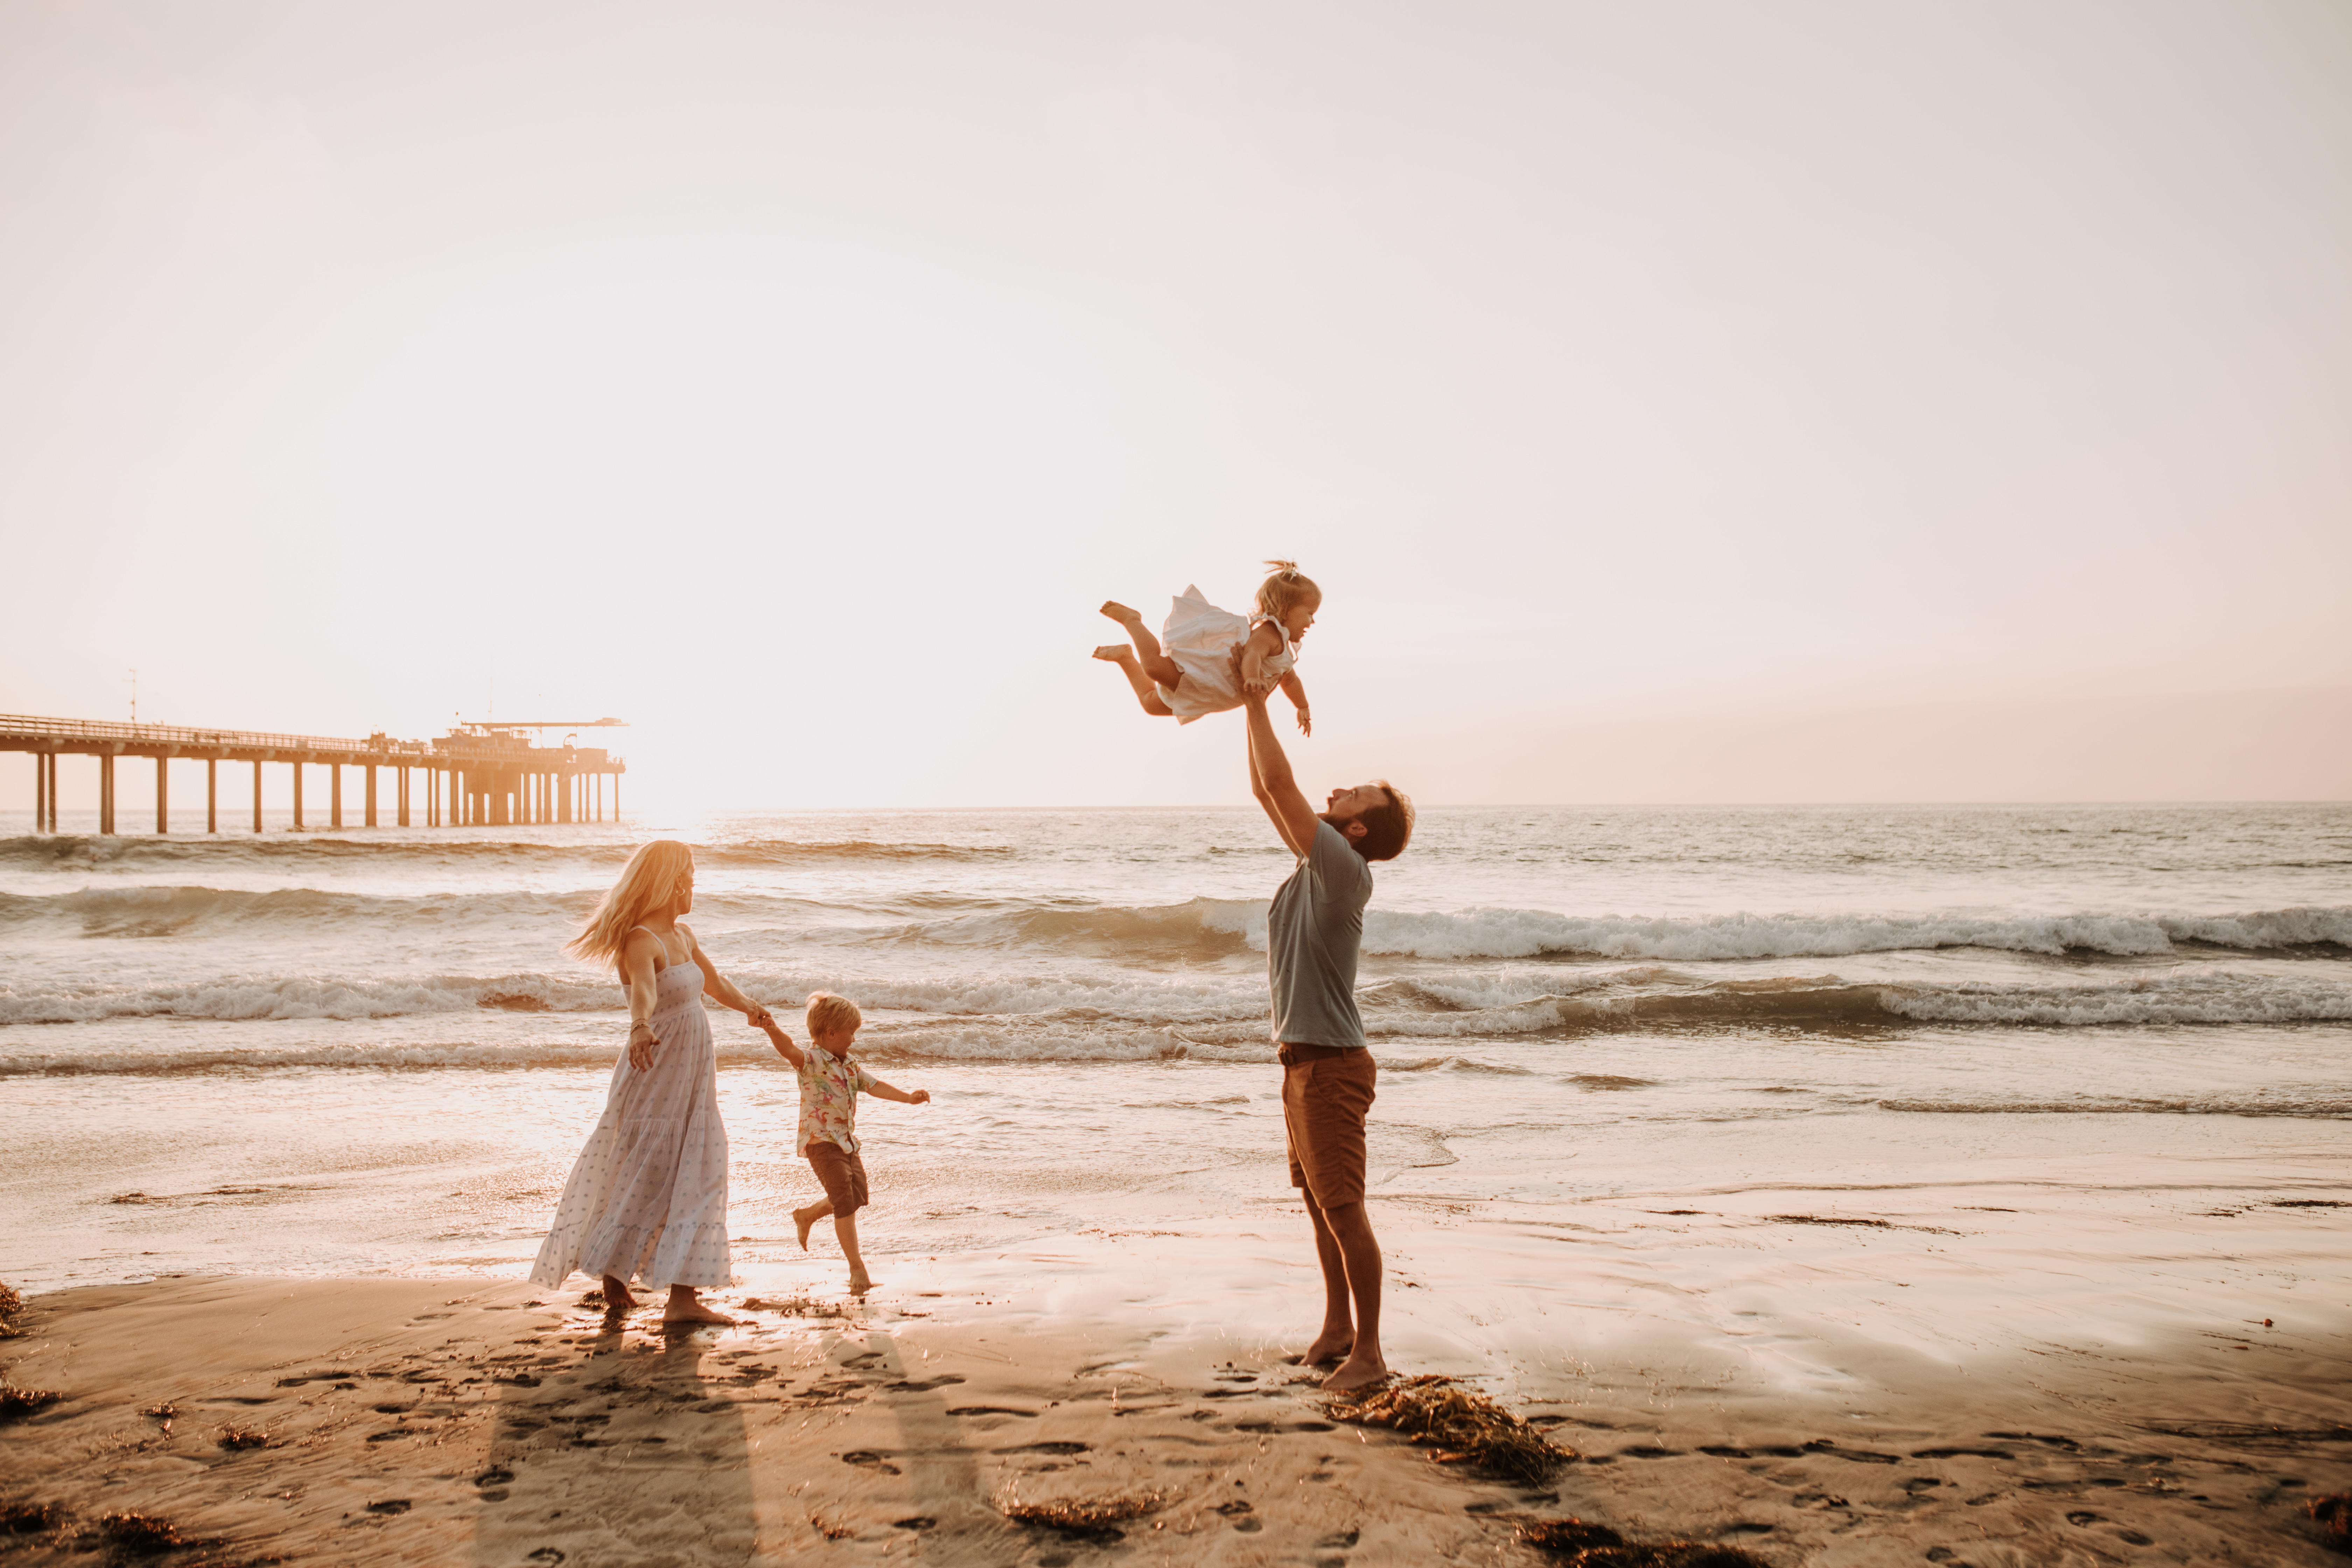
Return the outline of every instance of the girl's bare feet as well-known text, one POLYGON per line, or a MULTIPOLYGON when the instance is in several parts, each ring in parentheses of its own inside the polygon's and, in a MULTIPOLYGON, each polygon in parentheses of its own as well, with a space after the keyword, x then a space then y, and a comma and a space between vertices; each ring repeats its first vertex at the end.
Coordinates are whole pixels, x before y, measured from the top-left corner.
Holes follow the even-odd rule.
POLYGON ((640 1304, 623 1281, 610 1275, 603 1277, 603 1292, 607 1310, 611 1312, 623 1312, 635 1309, 640 1304))
POLYGON ((1354 1342, 1353 1331, 1339 1331, 1326 1330, 1309 1347, 1301 1357, 1302 1365, 1325 1366, 1339 1362, 1351 1352, 1354 1342))
POLYGON ((1124 626, 1139 625, 1142 619, 1140 612, 1113 601, 1106 601, 1100 608, 1100 614, 1124 626))
POLYGON ((1118 663, 1123 662, 1133 657, 1129 646, 1125 644, 1099 645, 1093 652, 1092 657, 1097 659, 1118 663))
POLYGON ((704 1323, 720 1325, 734 1325, 738 1320, 717 1311, 699 1300, 695 1289, 673 1286, 663 1317, 664 1323, 704 1323))
POLYGON ((1386 1381, 1391 1374, 1383 1361, 1377 1354, 1368 1357, 1360 1357, 1352 1354, 1320 1385, 1324 1390, 1333 1392, 1358 1392, 1371 1388, 1386 1381))

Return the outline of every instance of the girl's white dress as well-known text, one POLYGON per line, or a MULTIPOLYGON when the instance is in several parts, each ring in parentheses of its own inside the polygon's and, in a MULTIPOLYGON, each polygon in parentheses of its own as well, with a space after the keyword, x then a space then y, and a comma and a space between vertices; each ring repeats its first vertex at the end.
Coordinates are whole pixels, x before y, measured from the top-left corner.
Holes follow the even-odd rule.
POLYGON ((636 1071, 624 1050, 614 1070, 604 1111, 569 1177, 530 1279, 553 1289, 574 1270, 627 1280, 639 1275, 649 1287, 721 1288, 732 1278, 727 1232, 728 1146, 716 1092, 715 1045, 701 995, 706 977, 691 961, 667 966, 656 973, 656 1005, 649 1021, 658 1042, 651 1068, 636 1071))
MULTIPOLYGON (((1183 678, 1176 688, 1157 687, 1159 696, 1183 724, 1207 714, 1229 710, 1243 703, 1230 664, 1233 647, 1249 637, 1256 622, 1210 605, 1192 584, 1182 595, 1174 598, 1160 637, 1163 650, 1179 667, 1183 678)), ((1263 668, 1269 677, 1286 675, 1295 666, 1298 650, 1286 636, 1282 651, 1265 659, 1263 668)))

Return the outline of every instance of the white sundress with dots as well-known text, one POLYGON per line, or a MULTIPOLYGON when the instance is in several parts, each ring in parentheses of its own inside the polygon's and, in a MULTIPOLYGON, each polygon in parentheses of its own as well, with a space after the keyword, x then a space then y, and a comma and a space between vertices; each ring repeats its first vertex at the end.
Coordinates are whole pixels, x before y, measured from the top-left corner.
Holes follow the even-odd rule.
POLYGON ((633 1069, 625 1048, 615 1065, 603 1114, 571 1173, 530 1279, 553 1289, 573 1271, 641 1280, 650 1287, 721 1288, 732 1279, 727 1232, 728 1146, 716 1090, 715 1045, 701 995, 706 976, 690 960, 657 971, 656 1005, 649 1023, 657 1041, 650 1068, 633 1069))

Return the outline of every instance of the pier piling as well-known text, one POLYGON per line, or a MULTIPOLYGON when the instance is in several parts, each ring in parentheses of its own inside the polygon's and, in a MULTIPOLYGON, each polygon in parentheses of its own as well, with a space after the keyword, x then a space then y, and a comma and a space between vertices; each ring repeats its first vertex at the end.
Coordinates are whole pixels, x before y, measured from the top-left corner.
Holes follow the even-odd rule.
POLYGON ((156 770, 155 806, 156 812, 156 833, 159 837, 168 835, 168 795, 169 789, 168 759, 160 756, 155 759, 156 770))
POLYGON ((217 758, 206 758, 206 833, 213 834, 217 832, 217 758))

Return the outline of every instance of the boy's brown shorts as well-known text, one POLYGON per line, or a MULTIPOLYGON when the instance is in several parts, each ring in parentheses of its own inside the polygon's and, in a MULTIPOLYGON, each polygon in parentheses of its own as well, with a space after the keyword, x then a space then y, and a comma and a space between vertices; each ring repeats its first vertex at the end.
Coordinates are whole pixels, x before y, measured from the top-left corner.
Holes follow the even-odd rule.
POLYGON ((859 1153, 847 1152, 830 1141, 816 1141, 808 1144, 804 1152, 836 1215, 847 1215, 866 1205, 869 1200, 866 1173, 859 1153))
POLYGON ((1283 1044, 1279 1054, 1285 1068, 1283 1100, 1291 1184, 1307 1190, 1317 1205, 1325 1210, 1364 1202, 1366 1173, 1365 1115, 1375 1098, 1376 1065, 1368 1049, 1283 1044))

